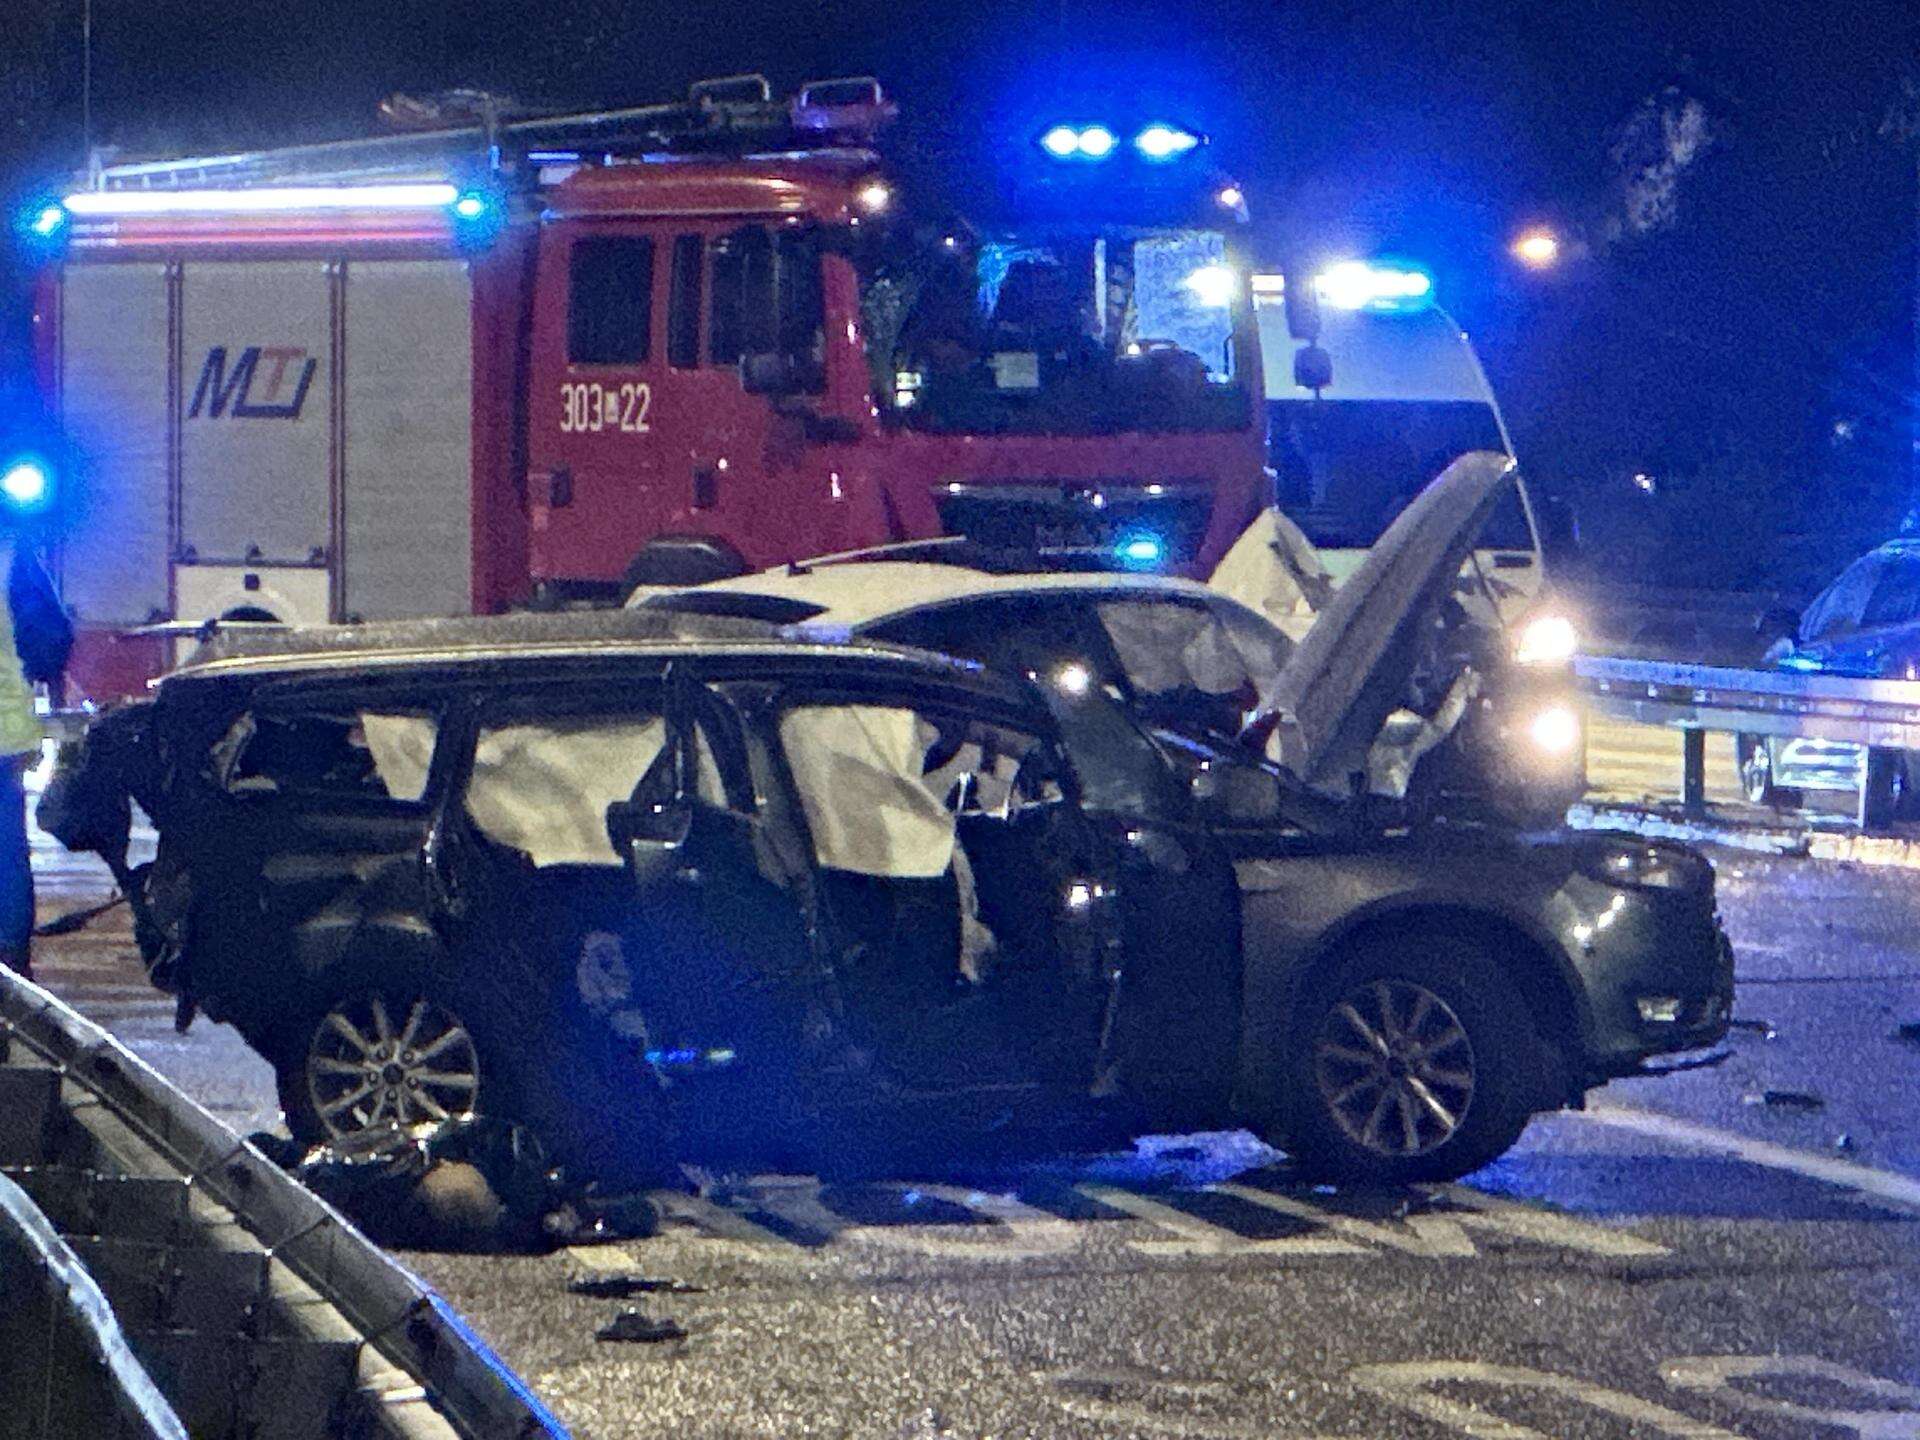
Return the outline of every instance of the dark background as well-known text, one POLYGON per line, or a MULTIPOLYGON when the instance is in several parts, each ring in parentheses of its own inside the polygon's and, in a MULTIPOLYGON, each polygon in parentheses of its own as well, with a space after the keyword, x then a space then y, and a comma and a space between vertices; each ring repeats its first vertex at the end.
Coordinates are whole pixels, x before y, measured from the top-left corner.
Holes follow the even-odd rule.
MULTIPOLYGON (((94 0, 93 139, 127 153, 185 153, 366 132, 383 95, 479 84, 537 104, 665 99, 699 76, 762 70, 781 88, 824 75, 877 73, 904 109, 1004 129, 1010 153, 1024 160, 1034 113, 1095 114, 1104 96, 1156 97, 1173 117, 1211 132, 1221 160, 1245 180, 1264 256, 1402 254, 1433 268, 1441 298, 1476 338, 1533 481, 1576 501, 1590 552, 1612 573, 1678 584, 1806 586, 1902 525, 1913 489, 1915 174, 1920 157, 1920 7, 1891 4, 1519 3, 1240 4, 1070 0, 1032 6, 845 0, 813 5, 373 0, 266 6, 204 0, 94 0), (1526 271, 1505 248, 1527 222, 1551 223, 1570 241, 1564 262, 1546 274, 1526 271)), ((80 0, 12 0, 0 45, 0 189, 11 201, 71 170, 81 156, 80 0)), ((0 342, 0 375, 20 361, 17 305, 0 342)))

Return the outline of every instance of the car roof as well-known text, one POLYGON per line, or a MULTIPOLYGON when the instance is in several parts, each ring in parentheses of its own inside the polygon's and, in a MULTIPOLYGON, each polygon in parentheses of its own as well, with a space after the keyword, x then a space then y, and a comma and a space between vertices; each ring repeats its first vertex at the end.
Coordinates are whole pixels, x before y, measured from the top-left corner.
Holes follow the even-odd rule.
MULTIPOLYGON (((1112 571, 1064 571, 997 573, 952 563, 874 559, 785 567, 723 579, 692 588, 702 595, 739 595, 792 603, 791 613, 770 607, 766 618, 780 622, 845 628, 852 632, 901 615, 933 607, 992 597, 1084 593, 1198 600, 1211 605, 1236 604, 1197 582, 1172 576, 1112 571)), ((655 598, 688 593, 682 588, 637 591, 627 604, 644 610, 655 598)))
POLYGON ((618 657, 726 655, 731 657, 812 658, 829 665, 862 662, 896 665, 1005 695, 1007 686, 987 681, 978 665, 934 653, 867 640, 843 642, 789 635, 760 620, 625 609, 512 614, 302 627, 244 633, 216 632, 184 664, 163 679, 166 684, 216 677, 272 677, 297 674, 350 675, 409 668, 618 657))

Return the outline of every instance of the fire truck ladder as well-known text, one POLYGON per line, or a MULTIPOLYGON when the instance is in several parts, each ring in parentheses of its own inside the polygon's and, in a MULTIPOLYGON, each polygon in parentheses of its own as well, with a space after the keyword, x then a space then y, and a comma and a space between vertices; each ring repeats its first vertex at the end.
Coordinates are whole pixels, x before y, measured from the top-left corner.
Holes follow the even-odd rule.
POLYGON ((425 102, 397 96, 381 106, 383 116, 395 125, 432 125, 450 113, 471 115, 471 122, 372 137, 205 157, 93 166, 87 178, 90 188, 110 190, 226 189, 285 184, 318 185, 433 179, 558 162, 601 161, 650 154, 739 155, 864 144, 893 115, 895 108, 872 76, 810 82, 789 98, 775 100, 766 77, 755 74, 700 81, 691 86, 686 100, 601 111, 514 116, 500 98, 468 90, 425 102))

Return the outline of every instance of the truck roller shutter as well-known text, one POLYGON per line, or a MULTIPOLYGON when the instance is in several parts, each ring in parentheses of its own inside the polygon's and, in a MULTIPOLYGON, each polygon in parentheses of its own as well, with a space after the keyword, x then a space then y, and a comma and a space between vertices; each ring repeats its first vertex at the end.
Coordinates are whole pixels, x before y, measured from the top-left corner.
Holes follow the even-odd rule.
POLYGON ((471 608, 472 530, 472 287, 466 262, 456 260, 351 262, 344 291, 345 454, 343 496, 344 574, 343 613, 369 619, 464 613, 471 608))
POLYGON ((63 273, 60 328, 63 415, 79 459, 66 496, 60 576, 64 599, 81 622, 107 628, 138 624, 170 612, 169 559, 169 303, 166 266, 159 264, 73 264, 63 273))

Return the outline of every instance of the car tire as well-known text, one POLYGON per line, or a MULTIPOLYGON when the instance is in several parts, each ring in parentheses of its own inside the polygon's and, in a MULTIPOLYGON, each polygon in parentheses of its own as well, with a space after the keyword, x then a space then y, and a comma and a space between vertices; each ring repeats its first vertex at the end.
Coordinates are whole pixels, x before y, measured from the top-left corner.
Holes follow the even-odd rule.
POLYGON ((1777 809, 1793 808, 1799 801, 1798 792, 1778 786, 1774 780, 1772 749, 1765 736, 1740 734, 1736 736, 1736 763, 1742 791, 1748 802, 1777 809))
POLYGON ((1332 965, 1306 987, 1285 1056, 1285 1123, 1276 1142, 1312 1177, 1392 1183, 1449 1180, 1476 1170, 1512 1147, 1541 1096, 1539 1040, 1511 976, 1476 943, 1443 932, 1369 946, 1332 965))
POLYGON ((394 1120, 393 1102, 402 1104, 401 1124, 434 1123, 476 1114, 523 1125, 534 1134, 554 1161, 573 1177, 615 1188, 644 1188, 677 1180, 666 1100, 649 1065, 610 1033, 596 1034, 560 1022, 565 1033, 532 1033, 539 1020, 527 1015, 489 1023, 474 1006, 445 996, 429 983, 390 977, 341 984, 298 1025, 292 1027, 273 1064, 282 1109, 293 1138, 306 1145, 323 1143, 394 1120), (377 1084, 386 1102, 378 1111, 350 1098, 355 1088, 377 1084), (427 1044, 409 1052, 398 1045, 411 1020, 427 1044), (352 1122, 342 1125, 338 1107, 346 1099, 352 1122), (370 1051, 360 1077, 346 1073, 370 1051), (609 1099, 620 1096, 618 1119, 609 1099))

